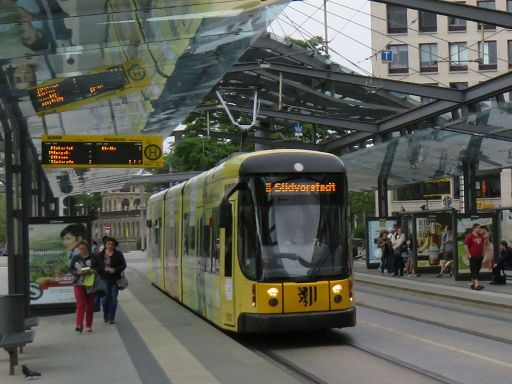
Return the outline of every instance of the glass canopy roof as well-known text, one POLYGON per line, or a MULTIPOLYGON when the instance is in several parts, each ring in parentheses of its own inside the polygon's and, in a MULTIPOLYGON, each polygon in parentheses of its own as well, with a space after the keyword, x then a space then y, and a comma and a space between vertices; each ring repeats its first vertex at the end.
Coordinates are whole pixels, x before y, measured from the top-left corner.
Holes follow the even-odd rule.
MULTIPOLYGON (((0 0, 0 64, 3 75, 1 81, 7 84, 26 121, 35 148, 40 151, 40 137, 44 134, 107 134, 111 135, 148 133, 168 136, 202 99, 261 34, 286 5, 288 0, 255 1, 251 0, 174 0, 170 1, 134 0, 65 0, 0 0), (141 80, 133 86, 120 88, 108 66, 121 66, 126 72, 126 82, 141 80), (71 79, 61 91, 63 101, 54 97, 47 90, 64 78, 71 79), (44 105, 60 104, 58 108, 45 111, 34 107, 44 105), (42 95, 41 87, 45 87, 46 100, 38 100, 34 95, 42 95), (136 71, 129 71, 134 60, 138 66, 136 71)), ((74 187, 71 194, 118 187, 120 181, 139 170, 109 169, 94 169, 78 172, 71 170, 46 170, 55 195, 69 194, 69 189, 60 190, 57 186, 57 178, 70 180, 74 187)))
MULTIPOLYGON (((401 137, 341 156, 348 171, 349 187, 351 191, 374 190, 378 188, 377 182, 382 166, 386 164, 391 166, 391 171, 388 180, 388 188, 392 188, 427 180, 436 179, 448 176, 462 176, 462 161, 468 148, 475 139, 481 138, 481 143, 477 140, 477 170, 483 172, 512 166, 512 147, 509 141, 505 141, 482 136, 438 129, 438 128, 426 128, 401 137), (393 156, 385 157, 388 150, 393 153, 393 146, 397 146, 393 156)), ((468 121, 486 123, 493 120, 489 116, 501 115, 510 109, 510 103, 503 103, 485 111, 470 115, 460 124, 469 125, 468 121)), ((512 119, 501 119, 511 129, 512 119)), ((504 123, 501 129, 506 129, 504 123)))
MULTIPOLYGON (((263 33, 291 0, 17 0, 0 0, 0 83, 20 112, 36 149, 40 152, 40 137, 44 134, 95 134, 99 135, 146 134, 169 136, 182 120, 204 100, 213 98, 216 90, 222 90, 226 102, 235 105, 250 104, 254 89, 258 89, 261 102, 260 116, 316 123, 325 118, 325 125, 339 129, 340 134, 360 131, 372 134, 378 132, 378 123, 423 106, 421 98, 396 91, 410 88, 388 83, 385 88, 380 79, 353 80, 351 72, 316 52, 263 33), (283 74, 280 92, 279 73, 283 74)), ((406 184, 428 178, 458 173, 460 153, 467 147, 471 136, 463 133, 472 127, 489 126, 491 134, 500 137, 510 136, 509 104, 504 104, 460 120, 438 119, 439 128, 452 130, 429 129, 399 139, 389 182, 389 186, 406 184)), ((96 169, 79 169, 45 170, 54 194, 58 196, 118 188, 139 169, 96 169)), ((353 190, 374 188, 389 142, 343 156, 348 169, 353 190)), ((479 169, 504 167, 512 156, 505 143, 487 138, 482 142, 479 169)))

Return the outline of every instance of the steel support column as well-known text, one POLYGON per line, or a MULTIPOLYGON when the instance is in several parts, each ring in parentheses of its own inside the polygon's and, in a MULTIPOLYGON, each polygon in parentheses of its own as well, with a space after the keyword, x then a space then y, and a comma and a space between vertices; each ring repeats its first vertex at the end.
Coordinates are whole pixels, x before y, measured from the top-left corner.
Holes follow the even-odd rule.
POLYGON ((383 160, 378 178, 378 217, 384 217, 388 216, 389 209, 388 208, 388 187, 387 183, 389 175, 390 175, 396 152, 399 142, 400 141, 396 139, 388 142, 385 155, 383 160))
POLYGON ((477 212, 476 195, 476 171, 478 167, 478 159, 483 138, 480 136, 471 136, 463 161, 464 192, 464 209, 465 213, 473 214, 477 212))

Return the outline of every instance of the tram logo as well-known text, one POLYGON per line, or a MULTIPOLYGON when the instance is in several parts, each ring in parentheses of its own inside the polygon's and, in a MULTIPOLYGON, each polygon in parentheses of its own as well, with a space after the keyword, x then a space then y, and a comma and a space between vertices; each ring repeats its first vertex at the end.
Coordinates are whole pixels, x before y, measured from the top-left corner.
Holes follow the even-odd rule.
POLYGON ((303 303, 304 307, 306 307, 311 306, 317 302, 317 287, 315 286, 310 286, 308 287, 298 287, 298 295, 299 303, 303 303))

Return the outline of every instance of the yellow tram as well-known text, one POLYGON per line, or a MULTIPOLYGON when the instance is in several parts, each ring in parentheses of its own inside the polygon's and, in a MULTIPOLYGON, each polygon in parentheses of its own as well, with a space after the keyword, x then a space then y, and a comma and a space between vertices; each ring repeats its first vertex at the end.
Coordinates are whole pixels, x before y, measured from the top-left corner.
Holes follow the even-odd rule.
POLYGON ((147 246, 148 276, 152 283, 175 299, 223 329, 239 333, 311 330, 355 326, 356 318, 353 300, 352 259, 350 244, 347 179, 342 161, 334 155, 319 152, 298 150, 272 150, 237 155, 188 181, 151 196, 147 208, 148 242, 147 246))

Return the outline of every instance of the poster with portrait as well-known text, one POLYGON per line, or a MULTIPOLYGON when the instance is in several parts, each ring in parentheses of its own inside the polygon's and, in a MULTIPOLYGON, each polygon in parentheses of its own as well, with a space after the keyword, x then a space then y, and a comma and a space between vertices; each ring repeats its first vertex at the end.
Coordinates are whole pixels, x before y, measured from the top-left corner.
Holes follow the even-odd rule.
POLYGON ((415 215, 415 224, 417 267, 418 270, 438 272, 443 264, 453 259, 453 211, 446 212, 430 212, 427 214, 421 214, 415 215))
POLYGON ((488 273, 492 272, 492 260, 495 254, 497 254, 497 228, 495 218, 493 214, 480 214, 475 216, 471 216, 457 215, 457 235, 456 233, 457 244, 456 248, 457 254, 457 277, 464 275, 469 276, 470 272, 469 265, 469 260, 464 245, 466 238, 472 231, 475 223, 480 225, 480 230, 479 232, 483 239, 484 245, 484 251, 482 265, 480 272, 483 273, 488 273))
POLYGON ((378 240, 380 235, 383 230, 389 230, 395 225, 399 223, 399 218, 395 217, 389 217, 387 218, 368 218, 367 221, 367 268, 377 268, 381 262, 381 258, 380 251, 378 247, 378 240))
POLYGON ((77 218, 66 217, 64 218, 44 218, 31 218, 29 226, 29 250, 30 301, 31 305, 50 304, 64 304, 75 303, 72 282, 74 277, 69 273, 69 266, 72 257, 79 253, 78 246, 78 241, 90 239, 90 219, 81 217, 77 218))

